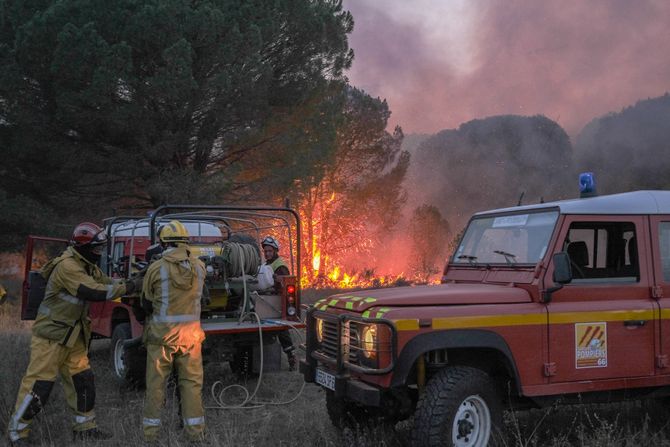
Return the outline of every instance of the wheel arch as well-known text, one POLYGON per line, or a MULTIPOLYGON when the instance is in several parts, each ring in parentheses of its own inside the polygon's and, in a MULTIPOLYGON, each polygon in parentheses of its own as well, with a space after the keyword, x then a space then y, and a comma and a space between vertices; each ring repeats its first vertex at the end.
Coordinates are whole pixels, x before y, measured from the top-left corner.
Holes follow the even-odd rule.
POLYGON ((520 393, 521 389, 518 370, 511 350, 503 337, 493 331, 473 329, 463 330, 462 329, 439 331, 421 334, 413 338, 404 346, 397 359, 391 383, 391 387, 399 387, 406 384, 417 360, 420 355, 433 351, 446 349, 448 353, 454 354, 458 363, 481 368, 483 356, 478 357, 477 354, 484 351, 497 357, 494 361, 497 365, 501 360, 506 373, 512 380, 515 393, 520 393))
POLYGON ((120 306, 118 306, 113 309, 111 317, 111 326, 112 332, 117 325, 124 322, 131 323, 130 312, 126 309, 120 306))
POLYGON ((110 324, 110 333, 113 333, 114 329, 118 324, 125 323, 129 323, 130 325, 132 337, 137 337, 142 335, 143 331, 143 326, 136 318, 134 314, 127 306, 123 305, 119 305, 114 308, 112 312, 110 324))

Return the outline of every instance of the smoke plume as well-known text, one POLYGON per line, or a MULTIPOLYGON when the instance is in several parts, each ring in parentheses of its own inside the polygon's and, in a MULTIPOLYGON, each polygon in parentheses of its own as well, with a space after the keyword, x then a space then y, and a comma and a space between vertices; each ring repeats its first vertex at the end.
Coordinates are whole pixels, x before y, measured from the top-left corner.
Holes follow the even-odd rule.
POLYGON ((420 132, 432 133, 478 117, 504 114, 543 115, 557 122, 571 135, 575 135, 592 118, 633 103, 640 98, 659 96, 670 88, 670 53, 665 48, 670 39, 670 2, 659 0, 632 2, 624 0, 540 2, 533 0, 481 0, 438 2, 427 0, 408 2, 403 0, 377 1, 347 0, 344 5, 353 13, 356 24, 349 41, 355 52, 355 60, 349 75, 351 82, 375 96, 386 97, 394 114, 390 124, 400 124, 407 133, 420 132))

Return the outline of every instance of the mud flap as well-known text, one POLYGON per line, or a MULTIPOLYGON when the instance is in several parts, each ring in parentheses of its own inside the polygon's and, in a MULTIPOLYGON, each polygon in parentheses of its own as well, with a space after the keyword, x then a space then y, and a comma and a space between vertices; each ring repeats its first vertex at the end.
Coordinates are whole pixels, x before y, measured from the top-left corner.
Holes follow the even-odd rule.
MULTIPOLYGON (((263 346, 263 373, 280 371, 281 365, 282 350, 280 345, 277 341, 263 346)), ((257 345, 253 345, 253 353, 252 372, 256 374, 260 373, 260 347, 257 345)))

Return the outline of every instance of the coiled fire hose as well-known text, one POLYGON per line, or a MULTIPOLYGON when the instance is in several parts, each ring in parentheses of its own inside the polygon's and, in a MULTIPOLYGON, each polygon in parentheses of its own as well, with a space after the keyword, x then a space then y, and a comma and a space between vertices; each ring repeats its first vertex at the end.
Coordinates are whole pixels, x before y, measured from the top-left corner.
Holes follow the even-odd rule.
POLYGON ((261 260, 258 251, 253 245, 249 244, 230 242, 225 242, 223 248, 223 256, 226 262, 226 271, 229 277, 238 277, 246 275, 256 275, 261 264, 261 260))
MULTIPOLYGON (((255 401, 254 399, 262 383, 264 366, 264 351, 263 344, 262 323, 260 318, 256 312, 242 312, 239 321, 241 323, 250 317, 254 318, 258 326, 260 358, 259 375, 254 391, 250 393, 249 389, 242 385, 238 384, 232 384, 227 386, 221 381, 217 381, 212 384, 211 390, 211 395, 216 405, 204 407, 210 409, 254 409, 272 405, 287 405, 297 400, 302 393, 305 387, 305 382, 303 381, 301 387, 294 397, 286 401, 255 401), (237 404, 225 404, 224 397, 226 393, 234 389, 241 390, 244 395, 243 400, 237 404)), ((247 309, 247 304, 248 297, 246 281, 246 275, 256 273, 260 264, 260 258, 253 246, 246 244, 228 243, 229 250, 228 255, 233 254, 237 256, 227 256, 231 266, 233 265, 233 259, 238 259, 234 266, 240 268, 240 274, 235 276, 242 276, 244 292, 244 301, 242 309, 247 309), (247 266, 251 268, 254 255, 257 262, 255 269, 250 274, 247 268, 242 269, 241 266, 247 266), (252 261, 247 261, 247 256, 251 257, 252 261), (247 248, 251 248, 250 252, 247 248)), ((289 323, 289 325, 298 335, 303 342, 305 340, 299 330, 289 323)))

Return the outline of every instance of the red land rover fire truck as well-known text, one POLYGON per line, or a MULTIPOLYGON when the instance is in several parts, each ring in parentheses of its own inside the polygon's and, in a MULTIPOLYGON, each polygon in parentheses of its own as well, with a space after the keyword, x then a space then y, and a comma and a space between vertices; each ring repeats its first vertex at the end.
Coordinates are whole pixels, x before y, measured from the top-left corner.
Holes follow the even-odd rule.
POLYGON ((316 303, 307 315, 307 354, 300 368, 307 382, 316 382, 327 390, 326 406, 335 426, 372 420, 391 423, 414 416, 412 439, 414 445, 485 446, 496 437, 502 422, 502 408, 542 407, 553 404, 668 396, 670 389, 670 191, 639 191, 628 193, 507 208, 477 213, 472 217, 453 256, 445 267, 441 285, 363 291, 336 295, 316 303))
MULTIPOLYGON (((149 217, 119 216, 106 219, 104 226, 110 238, 100 266, 110 277, 125 278, 141 274, 151 260, 146 258, 147 249, 156 243, 157 228, 174 218, 183 222, 189 232, 191 250, 205 262, 207 270, 206 284, 209 291, 209 302, 203 307, 201 323, 207 337, 203 347, 205 360, 215 359, 229 362, 233 370, 244 375, 258 374, 260 365, 259 326, 262 334, 264 371, 278 370, 281 363, 281 350, 276 338, 280 332, 305 327, 300 321, 300 282, 295 274, 300 271, 300 224, 298 214, 291 208, 224 206, 167 205, 157 208, 149 217), (264 262, 257 243, 268 233, 280 240, 293 275, 278 277, 280 288, 268 283, 268 276, 261 266, 264 262), (257 314, 261 323, 247 316, 257 314)), ((131 296, 116 300, 91 304, 89 313, 95 338, 111 338, 110 361, 119 379, 132 384, 142 384, 145 370, 145 355, 141 341, 143 326, 132 311, 137 297, 131 296)), ((27 243, 25 276, 22 300, 22 320, 33 320, 43 296, 45 283, 38 270, 50 257, 58 255, 67 244, 66 240, 30 236, 27 243)))

